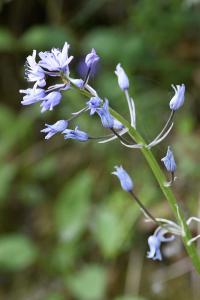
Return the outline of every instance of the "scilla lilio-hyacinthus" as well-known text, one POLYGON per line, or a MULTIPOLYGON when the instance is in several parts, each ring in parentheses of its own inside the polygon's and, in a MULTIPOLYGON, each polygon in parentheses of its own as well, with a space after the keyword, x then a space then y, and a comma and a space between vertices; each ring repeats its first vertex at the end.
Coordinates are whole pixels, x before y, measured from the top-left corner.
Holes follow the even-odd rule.
POLYGON ((108 98, 102 99, 95 89, 89 83, 90 77, 94 69, 100 58, 94 48, 85 58, 85 66, 87 70, 85 78, 71 78, 69 66, 74 56, 68 56, 69 44, 66 42, 61 50, 56 48, 51 49, 51 51, 39 52, 37 57, 36 49, 28 56, 26 61, 25 76, 28 82, 32 82, 34 87, 19 91, 24 95, 21 103, 24 105, 40 104, 42 114, 48 110, 52 111, 57 106, 61 104, 62 100, 62 96, 67 90, 74 89, 83 96, 87 98, 85 105, 75 112, 66 120, 58 120, 53 124, 45 124, 45 128, 40 131, 45 134, 45 139, 49 139, 58 134, 62 134, 64 139, 73 139, 82 142, 96 141, 99 143, 107 143, 112 141, 118 139, 121 144, 128 148, 139 149, 146 159, 158 183, 176 218, 176 222, 166 219, 155 217, 143 204, 134 191, 134 184, 130 176, 122 166, 116 166, 112 174, 117 176, 124 191, 129 193, 132 198, 139 206, 146 220, 155 223, 156 229, 154 233, 148 239, 149 250, 146 257, 156 260, 162 260, 162 255, 160 247, 162 243, 172 242, 177 236, 181 237, 187 251, 196 270, 200 273, 200 257, 193 242, 200 236, 192 237, 189 228, 191 221, 200 222, 197 217, 191 217, 186 221, 182 212, 178 205, 172 190, 175 179, 176 164, 171 146, 168 147, 166 155, 161 160, 169 176, 168 181, 150 149, 159 144, 168 136, 174 125, 173 121, 176 113, 184 103, 185 95, 185 84, 172 86, 175 93, 169 103, 170 113, 169 117, 159 134, 147 144, 136 128, 136 116, 134 100, 129 93, 129 79, 120 63, 116 67, 115 73, 117 77, 119 87, 125 96, 130 116, 130 122, 117 112, 110 107, 108 98), (75 128, 71 128, 71 123, 78 120, 79 116, 86 113, 91 117, 96 114, 99 117, 101 125, 109 131, 108 135, 101 137, 93 137, 88 133, 79 128, 78 123, 75 128), (60 82, 47 87, 47 80, 49 77, 53 79, 55 76, 56 82, 60 79, 60 82))

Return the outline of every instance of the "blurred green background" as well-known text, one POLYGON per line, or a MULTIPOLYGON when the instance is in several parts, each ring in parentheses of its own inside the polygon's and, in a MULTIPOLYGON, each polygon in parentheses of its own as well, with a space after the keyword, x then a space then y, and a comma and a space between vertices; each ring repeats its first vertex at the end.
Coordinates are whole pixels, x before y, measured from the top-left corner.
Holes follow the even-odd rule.
MULTIPOLYGON (((170 84, 185 83, 187 89, 185 106, 177 114, 175 127, 170 137, 153 151, 159 161, 164 154, 169 143, 173 146, 178 165, 177 180, 174 189, 180 204, 184 209, 186 216, 197 215, 200 205, 199 181, 200 125, 200 1, 188 0, 137 0, 56 0, 0 0, 0 88, 1 92, 0 113, 0 300, 143 300, 200 299, 200 280, 192 270, 191 265, 179 240, 163 247, 164 258, 163 262, 154 262, 146 258, 147 238, 154 230, 153 224, 145 223, 138 208, 120 188, 118 181, 111 175, 114 165, 122 164, 134 178, 136 192, 156 217, 174 218, 140 152, 123 148, 117 141, 103 145, 92 143, 83 144, 71 141, 64 141, 59 135, 46 142, 40 132, 45 122, 50 123, 70 116, 71 112, 79 110, 86 101, 73 91, 64 93, 62 104, 51 112, 40 115, 39 106, 22 107, 20 103, 22 97, 18 91, 28 87, 24 77, 24 60, 34 50, 47 50, 53 47, 62 47, 65 41, 71 44, 70 54, 75 56, 71 68, 72 75, 78 79, 78 64, 93 46, 101 57, 100 68, 91 83, 103 97, 107 97, 114 108, 128 116, 124 96, 118 87, 114 69, 120 61, 130 77, 131 93, 135 99, 137 110, 137 126, 148 141, 159 132, 169 113, 168 104, 173 94, 170 84)), ((96 135, 104 133, 97 119, 83 116, 79 123, 82 129, 96 135)), ((192 233, 197 234, 198 228, 194 228, 192 233)))

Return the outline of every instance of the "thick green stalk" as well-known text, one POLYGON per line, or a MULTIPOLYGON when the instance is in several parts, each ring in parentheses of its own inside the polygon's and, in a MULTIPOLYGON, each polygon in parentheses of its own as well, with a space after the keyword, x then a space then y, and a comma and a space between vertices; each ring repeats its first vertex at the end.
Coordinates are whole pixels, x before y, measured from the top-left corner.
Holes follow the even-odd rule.
POLYGON ((122 117, 122 116, 112 109, 110 109, 111 114, 126 127, 129 129, 129 133, 136 143, 144 145, 140 150, 144 156, 148 163, 159 185, 169 204, 179 224, 183 229, 183 234, 182 238, 187 252, 191 259, 196 270, 200 275, 200 258, 197 252, 197 250, 194 244, 188 244, 188 242, 192 237, 189 229, 182 212, 178 206, 176 199, 173 192, 172 192, 171 188, 165 185, 166 178, 162 171, 151 150, 147 148, 144 140, 136 130, 135 128, 131 127, 130 123, 122 117))

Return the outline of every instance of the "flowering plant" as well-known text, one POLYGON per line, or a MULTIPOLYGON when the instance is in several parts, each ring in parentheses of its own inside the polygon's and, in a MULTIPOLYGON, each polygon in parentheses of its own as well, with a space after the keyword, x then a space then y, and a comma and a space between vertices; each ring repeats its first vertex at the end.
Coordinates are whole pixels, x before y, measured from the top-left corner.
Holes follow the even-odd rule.
POLYGON ((182 237, 186 250, 191 259, 196 270, 200 273, 200 258, 193 243, 200 236, 192 237, 188 226, 192 220, 199 222, 199 218, 191 217, 186 221, 173 193, 172 188, 175 181, 176 162, 171 147, 168 147, 166 155, 161 159, 170 177, 167 182, 164 174, 152 153, 151 148, 161 143, 168 135, 173 128, 175 113, 184 103, 185 97, 185 88, 184 84, 173 86, 175 93, 169 103, 170 113, 169 117, 159 134, 147 144, 136 128, 136 119, 135 104, 133 99, 129 94, 129 78, 120 63, 116 67, 115 73, 117 77, 119 87, 124 94, 126 99, 130 116, 130 122, 110 107, 108 99, 102 99, 94 88, 88 83, 91 75, 100 58, 94 48, 85 58, 85 66, 87 70, 85 78, 78 79, 70 77, 70 72, 69 65, 73 58, 72 56, 68 56, 69 44, 65 43, 62 50, 54 48, 51 51, 39 52, 39 59, 36 63, 36 49, 31 55, 27 57, 25 74, 28 82, 34 83, 33 87, 19 92, 25 94, 21 103, 24 105, 31 105, 36 103, 40 103, 41 111, 43 113, 48 110, 52 111, 62 101, 62 93, 72 88, 87 98, 85 105, 79 111, 72 113, 71 117, 66 120, 58 120, 53 124, 45 124, 45 128, 40 131, 45 134, 45 139, 49 139, 58 134, 63 135, 64 139, 74 139, 81 142, 86 142, 93 140, 103 143, 107 143, 116 139, 127 148, 140 149, 147 161, 176 218, 176 222, 162 218, 154 217, 143 204, 134 191, 134 184, 128 173, 124 170, 122 166, 116 166, 113 174, 117 176, 124 191, 128 192, 133 199, 139 206, 145 217, 146 221, 154 222, 157 227, 153 235, 148 238, 149 250, 147 257, 156 260, 161 260, 162 256, 160 248, 162 242, 169 242, 174 240, 176 236, 182 237), (73 129, 70 128, 72 121, 77 120, 80 115, 89 112, 89 116, 97 115, 100 119, 102 126, 111 132, 106 136, 93 137, 87 132, 80 129, 78 125, 73 129), (48 77, 55 79, 55 84, 47 87, 48 77), (170 236, 166 237, 167 232, 170 236), (58 84, 57 79, 60 80, 58 84))

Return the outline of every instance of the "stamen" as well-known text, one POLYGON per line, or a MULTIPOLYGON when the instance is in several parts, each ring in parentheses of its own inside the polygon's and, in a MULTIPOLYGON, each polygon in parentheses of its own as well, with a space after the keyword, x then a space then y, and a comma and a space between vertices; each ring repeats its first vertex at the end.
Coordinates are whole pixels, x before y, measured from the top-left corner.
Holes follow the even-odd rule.
POLYGON ((85 89, 92 95, 90 96, 97 97, 98 97, 98 95, 96 91, 88 84, 86 82, 85 87, 85 89))
POLYGON ((195 237, 191 239, 187 242, 188 245, 192 245, 190 244, 192 243, 198 239, 199 237, 200 239, 200 234, 195 237))
POLYGON ((110 128, 112 132, 117 136, 115 137, 118 137, 120 141, 125 143, 130 144, 129 141, 128 141, 124 138, 116 131, 115 130, 114 128, 110 128))
POLYGON ((163 135, 171 121, 172 121, 173 117, 174 117, 175 111, 172 110, 170 115, 169 118, 161 131, 156 137, 154 140, 155 142, 157 140, 163 135))
POLYGON ((127 147, 130 148, 140 149, 145 146, 142 144, 130 144, 124 143, 122 140, 121 143, 122 144, 127 147))
POLYGON ((187 220, 186 224, 187 222, 187 225, 191 225, 189 224, 193 221, 200 222, 200 218, 195 217, 191 217, 187 220))
POLYGON ((186 235, 185 232, 183 223, 182 218, 180 214, 180 210, 178 204, 176 204, 177 215, 180 223, 181 224, 182 236, 185 236, 186 235))
MULTIPOLYGON (((95 139, 93 140, 103 139, 115 136, 112 134, 108 134, 110 135, 96 137, 91 137, 90 135, 89 139, 95 139)), ((100 141, 99 143, 101 143, 100 141)))
POLYGON ((165 226, 166 229, 168 229, 168 231, 176 235, 180 235, 180 236, 182 235, 182 231, 180 226, 174 222, 170 220, 162 218, 156 218, 157 221, 165 224, 162 225, 165 226))
POLYGON ((135 105, 133 100, 129 95, 128 89, 125 89, 125 94, 128 105, 130 115, 131 125, 131 126, 135 128, 136 126, 136 120, 135 105))
POLYGON ((148 150, 149 149, 153 147, 163 141, 167 136, 170 132, 173 127, 174 123, 172 123, 169 128, 165 133, 166 134, 164 134, 158 139, 154 139, 151 143, 147 145, 148 150))
POLYGON ((77 118, 83 113, 87 111, 89 109, 86 107, 77 112, 71 114, 74 115, 72 117, 68 119, 68 123, 69 122, 77 118))
MULTIPOLYGON (((98 142, 101 143, 106 143, 110 141, 114 140, 118 138, 115 134, 114 136, 108 139, 106 139, 102 141, 98 142)), ((118 132, 119 135, 121 136, 128 132, 128 130, 129 129, 125 128, 118 132)))

